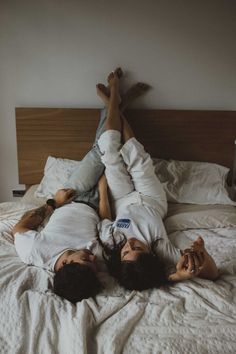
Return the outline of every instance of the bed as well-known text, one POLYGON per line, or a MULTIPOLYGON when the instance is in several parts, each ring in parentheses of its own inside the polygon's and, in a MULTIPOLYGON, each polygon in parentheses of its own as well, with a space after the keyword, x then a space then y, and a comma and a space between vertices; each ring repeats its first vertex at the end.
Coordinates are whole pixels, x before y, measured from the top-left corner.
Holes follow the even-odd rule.
MULTIPOLYGON (((105 285, 104 290, 94 298, 88 299, 74 305, 61 299, 52 293, 52 274, 42 269, 28 266, 22 263, 15 252, 11 229, 25 211, 36 207, 44 202, 44 197, 34 197, 45 174, 44 168, 49 155, 61 163, 61 159, 80 160, 91 146, 99 116, 99 109, 72 109, 16 108, 16 121, 19 175, 19 183, 26 184, 28 191, 20 202, 0 203, 0 315, 0 352, 12 354, 40 353, 47 354, 69 353, 74 354, 86 353, 90 354, 137 353, 147 354, 152 353, 178 354, 189 353, 235 353, 236 343, 236 222, 235 203, 230 199, 214 203, 214 193, 202 193, 203 204, 199 203, 199 199, 189 201, 185 188, 185 199, 178 194, 175 189, 169 188, 166 173, 173 173, 173 164, 179 170, 184 166, 167 159, 178 161, 207 162, 224 166, 219 173, 220 179, 228 177, 228 183, 232 182, 232 175, 228 174, 228 167, 232 170, 234 158, 234 143, 236 132, 236 112, 213 111, 133 110, 126 113, 139 139, 155 159, 156 170, 169 192, 169 209, 165 224, 170 240, 175 243, 183 237, 193 240, 199 235, 203 236, 209 253, 213 256, 222 275, 214 282, 197 278, 170 286, 166 289, 154 289, 141 292, 133 291, 124 291, 105 271, 100 275, 105 285), (158 169, 163 164, 164 172, 158 169)), ((192 189, 192 177, 188 176, 189 185, 192 189)), ((204 165, 208 172, 213 165, 204 165)), ((213 168, 212 173, 212 189, 215 173, 213 168)), ((196 190, 197 199, 202 194, 196 190)))

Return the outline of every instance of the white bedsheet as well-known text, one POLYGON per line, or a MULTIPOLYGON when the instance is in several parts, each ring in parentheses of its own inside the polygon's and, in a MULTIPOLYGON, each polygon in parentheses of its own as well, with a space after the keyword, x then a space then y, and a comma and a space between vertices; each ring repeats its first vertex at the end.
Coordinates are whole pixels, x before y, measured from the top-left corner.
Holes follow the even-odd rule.
MULTIPOLYGON (((75 306, 67 301, 63 301, 51 292, 52 275, 47 271, 34 267, 28 267, 21 262, 15 251, 10 229, 21 216, 23 211, 31 208, 30 204, 16 203, 5 203, 0 205, 0 353, 7 354, 39 354, 85 354, 140 353, 144 354, 157 353, 174 354, 236 353, 236 228, 227 228, 204 230, 184 230, 185 236, 192 240, 199 234, 203 236, 208 249, 224 273, 216 282, 198 279, 177 284, 166 289, 150 290, 141 292, 131 291, 125 291, 118 286, 109 277, 104 275, 104 280, 108 286, 104 291, 93 299, 85 300, 75 306)), ((182 231, 176 231, 170 235, 173 240, 180 238, 182 231)))

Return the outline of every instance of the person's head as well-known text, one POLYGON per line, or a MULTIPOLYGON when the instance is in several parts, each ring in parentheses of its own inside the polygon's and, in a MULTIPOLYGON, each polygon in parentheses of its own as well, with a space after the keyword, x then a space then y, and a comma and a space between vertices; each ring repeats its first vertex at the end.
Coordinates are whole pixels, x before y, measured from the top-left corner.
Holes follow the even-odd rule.
POLYGON ((128 239, 124 236, 117 242, 113 236, 113 245, 107 245, 100 241, 103 248, 103 255, 109 271, 110 275, 117 279, 118 283, 126 289, 129 290, 145 290, 151 288, 156 288, 169 283, 168 282, 165 272, 164 264, 160 260, 155 252, 155 248, 158 241, 153 242, 150 246, 134 238, 128 239))
POLYGON ((96 257, 90 250, 84 249, 80 249, 82 250, 68 250, 63 253, 58 259, 56 262, 55 267, 55 271, 58 272, 61 268, 67 264, 78 263, 82 265, 88 266, 90 268, 95 272, 96 272, 96 265, 95 260, 96 262, 96 257))
POLYGON ((95 261, 95 257, 90 251, 86 250, 81 250, 77 251, 69 250, 64 252, 57 262, 55 268, 55 274, 54 278, 53 289, 54 293, 74 303, 90 297, 94 296, 98 293, 101 288, 101 284, 97 276, 97 271, 95 261))
POLYGON ((122 262, 132 262, 137 261, 140 255, 145 254, 150 254, 150 249, 147 244, 146 244, 135 238, 129 238, 122 247, 120 253, 120 257, 122 262))

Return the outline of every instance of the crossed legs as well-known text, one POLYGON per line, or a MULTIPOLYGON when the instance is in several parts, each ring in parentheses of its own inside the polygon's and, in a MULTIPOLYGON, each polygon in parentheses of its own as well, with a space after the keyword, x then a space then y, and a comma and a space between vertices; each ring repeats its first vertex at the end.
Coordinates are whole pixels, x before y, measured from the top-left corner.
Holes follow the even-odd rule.
POLYGON ((114 73, 109 74, 108 79, 110 93, 109 97, 102 95, 103 102, 108 106, 108 114, 105 126, 106 132, 99 140, 99 146, 103 154, 102 159, 106 167, 105 171, 112 197, 116 200, 130 193, 135 190, 143 195, 152 199, 156 203, 161 206, 163 216, 166 210, 166 196, 160 181, 156 176, 152 160, 149 154, 145 152, 143 146, 134 138, 134 134, 126 119, 119 110, 119 78, 115 71, 114 73), (123 139, 124 145, 121 147, 121 132, 123 139))
MULTIPOLYGON (((72 188, 76 190, 77 194, 76 201, 91 203, 97 208, 99 198, 97 188, 98 181, 104 171, 104 165, 101 159, 101 153, 98 147, 97 142, 102 133, 110 126, 106 127, 107 119, 107 114, 112 117, 113 122, 114 114, 113 107, 110 112, 108 107, 101 110, 100 119, 96 133, 95 140, 92 148, 85 156, 80 163, 78 168, 72 173, 64 187, 67 188, 72 188)), ((142 83, 137 83, 131 87, 121 99, 118 92, 115 98, 118 107, 115 107, 121 112, 126 108, 129 103, 150 89, 149 85, 142 83)), ((107 106, 111 97, 114 101, 114 92, 110 96, 110 88, 98 83, 97 88, 97 92, 105 104, 107 106)), ((117 68, 115 71, 116 78, 121 78, 123 74, 121 69, 117 68)), ((117 119, 118 125, 116 128, 121 129, 121 123, 117 119)))

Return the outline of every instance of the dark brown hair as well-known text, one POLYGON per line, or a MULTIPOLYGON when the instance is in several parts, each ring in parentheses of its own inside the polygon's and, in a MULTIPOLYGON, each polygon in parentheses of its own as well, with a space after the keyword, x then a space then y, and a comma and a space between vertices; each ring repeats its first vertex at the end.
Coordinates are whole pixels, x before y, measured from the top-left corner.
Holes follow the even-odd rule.
POLYGON ((112 231, 112 244, 103 243, 98 235, 98 240, 103 249, 103 257, 107 266, 109 274, 115 278, 121 286, 129 290, 139 290, 139 291, 151 288, 155 288, 169 284, 166 274, 164 265, 157 255, 155 249, 158 244, 158 239, 152 242, 150 246, 150 253, 141 253, 135 261, 121 261, 121 250, 128 239, 121 233, 117 242, 112 231))
POLYGON ((54 277, 53 287, 54 293, 61 297, 66 299, 75 304, 77 302, 88 298, 97 294, 101 288, 101 284, 96 274, 92 269, 87 266, 76 263, 66 264, 57 272, 54 277))

